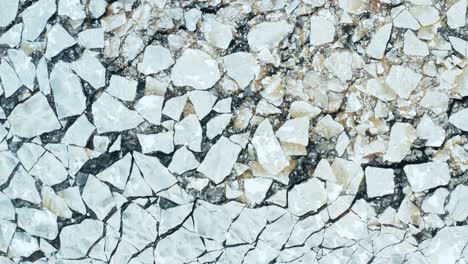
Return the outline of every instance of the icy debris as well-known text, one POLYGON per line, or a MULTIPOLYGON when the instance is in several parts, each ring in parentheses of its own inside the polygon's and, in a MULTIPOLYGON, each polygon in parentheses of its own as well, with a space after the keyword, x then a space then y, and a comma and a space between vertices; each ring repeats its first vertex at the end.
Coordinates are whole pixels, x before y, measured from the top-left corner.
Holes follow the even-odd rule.
POLYGON ((187 171, 192 170, 197 168, 200 163, 199 163, 195 157, 192 152, 185 147, 180 147, 174 154, 172 158, 172 160, 168 167, 169 171, 180 175, 187 171))
POLYGON ((333 52, 330 56, 326 58, 324 64, 328 71, 330 71, 335 76, 343 82, 351 80, 353 78, 354 72, 357 69, 362 68, 363 64, 363 60, 356 54, 352 52, 348 51, 333 52))
POLYGON ((45 152, 34 165, 30 171, 31 175, 38 177, 45 184, 51 186, 62 182, 66 179, 68 175, 67 171, 61 162, 54 155, 49 152, 45 152))
POLYGON ((145 153, 150 153, 159 151, 168 154, 174 151, 174 131, 167 131, 169 132, 164 132, 156 134, 151 134, 147 135, 143 134, 137 134, 138 139, 142 148, 142 153, 147 154, 145 153))
POLYGON ((112 75, 110 79, 110 82, 108 87, 107 88, 107 92, 113 96, 122 100, 123 101, 133 101, 135 97, 138 82, 134 80, 131 80, 121 76, 116 75, 112 75))
POLYGON ((86 219, 81 222, 76 224, 70 225, 63 227, 60 233, 60 238, 61 246, 58 252, 59 255, 64 258, 70 258, 74 259, 81 258, 85 257, 87 253, 93 244, 102 236, 103 230, 103 223, 97 220, 86 219))
POLYGON ((63 190, 59 192, 58 193, 58 194, 67 204, 70 208, 82 214, 86 214, 86 208, 84 203, 82 200, 79 188, 77 187, 70 187, 68 188, 63 190))
POLYGON ((68 33, 66 29, 59 24, 55 24, 47 33, 47 48, 44 56, 49 60, 57 55, 65 49, 70 47, 76 44, 75 39, 68 33))
POLYGON ((448 184, 450 179, 450 171, 447 163, 443 162, 427 162, 427 163, 408 165, 404 166, 404 171, 410 184, 413 191, 418 192, 424 191, 435 187, 448 184))
POLYGON ((411 124, 398 122, 392 126, 390 134, 390 140, 386 152, 384 156, 384 160, 391 162, 399 162, 402 160, 410 153, 413 142, 415 141, 417 137, 416 130, 411 124))
POLYGON ((174 64, 174 61, 171 52, 167 48, 157 45, 151 45, 146 47, 144 53, 142 62, 138 66, 139 71, 146 75, 157 73, 167 69, 174 64))
POLYGON ((9 183, 8 187, 2 192, 11 199, 19 199, 30 202, 35 204, 39 204, 41 202, 41 198, 37 189, 35 185, 35 181, 31 175, 22 167, 20 166, 17 170, 9 183))
POLYGON ((141 250, 156 239, 157 233, 156 224, 157 226, 156 220, 145 210, 139 206, 131 202, 128 207, 123 211, 122 216, 122 239, 128 242, 134 246, 139 250, 141 250))
MULTIPOLYGON (((1 35, 0 36, 0 45, 7 45, 12 48, 17 46, 20 43, 21 39, 21 34, 23 30, 23 23, 18 23, 10 28, 10 29, 1 35)), ((0 9, 2 9, 1 6, 0 9)))
POLYGON ((47 239, 52 240, 58 235, 57 218, 54 214, 47 210, 40 210, 29 208, 18 208, 16 211, 18 218, 18 226, 23 229, 29 234, 35 236, 42 237, 47 239))
POLYGON ((208 54, 201 50, 191 49, 186 49, 181 57, 177 59, 176 63, 172 69, 171 76, 172 81, 175 86, 189 86, 199 90, 205 90, 211 88, 221 77, 217 62, 208 54))
POLYGON ((188 97, 190 100, 198 117, 199 120, 201 120, 210 113, 217 99, 217 97, 210 92, 208 91, 204 91, 196 90, 188 93, 188 97))
POLYGON ((419 6, 414 6, 410 8, 410 12, 420 23, 423 27, 431 25, 435 23, 440 19, 439 15, 439 11, 434 7, 430 5, 421 5, 419 6))
POLYGON ((460 222, 461 221, 465 221, 468 216, 468 211, 464 203, 468 197, 468 186, 464 185, 458 185, 450 194, 450 199, 445 208, 448 212, 451 218, 456 221, 460 222))
POLYGON ((141 98, 134 106, 136 111, 145 119, 149 122, 155 125, 159 125, 161 122, 161 116, 164 98, 161 96, 152 95, 148 95, 141 98))
POLYGON ((288 157, 286 156, 274 134, 273 129, 268 119, 266 119, 259 124, 252 139, 252 143, 255 149, 258 161, 265 170, 272 174, 276 175, 289 165, 288 157))
POLYGON ((228 76, 235 80, 240 89, 243 89, 248 86, 250 82, 254 79, 257 74, 258 76, 259 68, 255 58, 252 54, 245 52, 236 52, 238 53, 233 53, 224 57, 223 59, 226 70, 228 76))
POLYGON ((42 33, 49 19, 56 11, 57 6, 55 0, 40 0, 34 3, 21 13, 21 15, 24 24, 24 28, 22 34, 24 40, 32 41, 36 40, 38 36, 42 33))
POLYGON ((456 2, 448 9, 446 14, 447 18, 447 23, 450 28, 458 28, 464 26, 465 26, 466 22, 467 6, 467 1, 465 0, 460 0, 456 2))
POLYGON ((326 116, 320 119, 317 123, 315 127, 315 132, 324 137, 328 139, 329 139, 338 135, 342 132, 343 132, 344 128, 341 124, 335 121, 330 115, 326 115, 326 116))
POLYGON ((308 117, 302 117, 288 120, 277 130, 275 134, 282 142, 286 142, 306 146, 308 145, 309 137, 309 129, 310 123, 308 117))
POLYGON ((71 144, 76 145, 81 147, 85 147, 91 135, 96 129, 93 124, 90 123, 86 115, 82 115, 71 125, 65 134, 61 141, 61 143, 67 144, 71 144))
POLYGON ((93 88, 97 89, 106 85, 106 70, 97 57, 96 58, 97 54, 89 50, 85 50, 83 54, 80 59, 71 63, 71 67, 82 79, 90 84, 93 88))
POLYGON ((162 113, 167 116, 177 121, 179 120, 187 101, 187 95, 184 95, 180 96, 172 97, 164 103, 164 107, 162 113))
POLYGON ((373 78, 368 80, 366 84, 366 92, 373 96, 374 96, 384 102, 392 101, 393 100, 397 99, 397 95, 387 84, 383 78, 379 77, 380 78, 373 78))
POLYGON ((84 19, 86 15, 85 12, 84 7, 80 2, 80 0, 61 0, 59 1, 58 10, 58 14, 61 16, 66 16, 73 20, 75 20, 84 19))
POLYGON ((5 27, 13 21, 16 17, 18 10, 19 0, 12 0, 10 1, 2 1, 0 4, 0 27, 5 27))
POLYGON ((222 49, 227 49, 232 40, 233 36, 230 26, 224 24, 220 22, 212 15, 205 15, 203 18, 203 23, 201 29, 204 34, 205 39, 211 44, 216 47, 222 49))
POLYGON ((445 212, 445 202, 450 193, 447 189, 443 188, 439 188, 435 190, 433 194, 423 200, 421 208, 424 212, 429 213, 440 214, 444 214, 445 212))
POLYGON ((446 112, 448 108, 449 102, 449 97, 444 93, 433 91, 428 91, 420 101, 420 105, 425 108, 429 109, 435 113, 435 114, 439 115, 446 112))
POLYGON ((62 62, 58 62, 53 69, 50 75, 50 84, 55 99, 55 103, 57 111, 58 116, 60 119, 71 116, 81 114, 85 110, 86 106, 86 98, 82 90, 81 83, 79 79, 71 70, 69 64, 62 62))
POLYGON ((231 121, 232 118, 232 114, 221 114, 217 116, 209 120, 209 121, 206 126, 206 135, 208 139, 212 139, 219 135, 223 133, 224 129, 228 126, 231 121))
POLYGON ((185 263, 193 261, 205 251, 205 247, 200 237, 194 233, 189 231, 183 227, 178 229, 178 230, 159 242, 156 246, 154 253, 155 261, 161 263, 185 263), (177 243, 180 241, 185 241, 185 243, 177 243))
POLYGON ((449 119, 450 123, 451 123, 456 127, 464 131, 468 131, 468 108, 463 108, 463 109, 451 115, 449 119))
POLYGON ((330 20, 329 18, 325 18, 320 16, 313 16, 310 20, 311 25, 310 32, 311 30, 310 37, 310 43, 313 45, 320 45, 328 43, 333 41, 335 36, 335 30, 334 21, 330 20))
POLYGON ((369 44, 366 49, 366 53, 371 57, 377 59, 382 59, 385 53, 386 48, 390 38, 392 30, 392 25, 393 24, 389 23, 378 28, 373 35, 369 44))
POLYGON ((10 97, 12 95, 22 86, 22 82, 21 82, 13 68, 10 65, 5 59, 2 59, 0 65, 0 80, 3 87, 2 92, 0 93, 4 93, 6 98, 10 97))
POLYGON ((288 193, 288 210, 293 214, 297 216, 301 216, 307 213, 316 211, 327 203, 327 194, 323 183, 316 178, 312 178, 305 182, 300 184, 295 185, 288 193))
POLYGON ((195 31, 197 27, 197 24, 201 17, 202 13, 201 11, 195 8, 192 8, 184 14, 185 25, 189 31, 195 31))
POLYGON ((217 184, 221 182, 230 174, 234 164, 237 160, 239 154, 242 149, 240 146, 232 142, 228 139, 224 137, 220 137, 220 138, 210 149, 206 155, 200 166, 196 169, 217 184))
POLYGON ((399 10, 395 16, 392 15, 393 19, 394 26, 400 28, 406 28, 414 30, 418 30, 421 26, 414 16, 410 13, 408 9, 403 8, 403 10, 399 10))
POLYGON ((403 49, 404 53, 408 55, 419 56, 426 56, 429 54, 429 50, 427 44, 423 41, 420 40, 411 30, 407 30, 405 34, 404 35, 404 45, 403 49))
POLYGON ((92 111, 94 118, 94 123, 97 129, 98 134, 115 131, 122 131, 134 128, 136 127, 144 121, 143 119, 137 112, 130 110, 124 105, 105 92, 93 103, 92 107, 92 111))
POLYGON ((136 164, 140 170, 146 182, 151 188, 155 193, 157 193, 168 188, 177 183, 176 178, 171 174, 167 168, 162 165, 158 158, 141 154, 142 153, 134 152, 133 156, 135 160, 136 164))
POLYGON ((67 219, 72 217, 72 212, 68 207, 65 201, 60 197, 56 194, 52 188, 47 186, 43 186, 42 189, 41 193, 42 199, 42 206, 50 211, 58 217, 68 218, 67 219))
POLYGON ((108 186, 99 180, 93 175, 89 175, 82 193, 83 200, 90 209, 96 214, 97 218, 101 220, 104 219, 115 206, 114 198, 113 197, 108 186))
POLYGON ((128 152, 123 158, 117 161, 104 170, 97 174, 96 177, 102 181, 107 182, 119 189, 122 190, 124 189, 128 178, 130 173, 132 157, 128 152))
POLYGON ((394 173, 393 169, 387 169, 375 167, 366 167, 365 173, 367 193, 370 198, 375 197, 382 196, 394 193, 394 173))
POLYGON ((59 129, 61 126, 57 119, 46 98, 42 93, 38 92, 15 107, 8 117, 8 120, 11 125, 10 131, 14 134, 18 136, 29 138, 59 129))
POLYGON ((245 196, 249 202, 250 203, 254 205, 257 204, 261 204, 265 198, 267 193, 270 188, 272 183, 272 179, 260 178, 249 178, 251 179, 246 179, 244 180, 244 184, 245 196))
POLYGON ((247 36, 248 43, 251 49, 258 52, 264 49, 272 49, 278 46, 281 41, 289 34, 293 31, 293 26, 286 21, 278 21, 276 22, 266 22, 260 23, 252 27, 249 32, 247 36))
POLYGON ((174 125, 174 145, 184 145, 193 151, 200 152, 201 150, 202 132, 203 132, 199 121, 196 115, 192 114, 187 116, 182 120, 174 125))
POLYGON ((445 139, 445 130, 441 127, 433 122, 433 121, 429 116, 425 115, 421 118, 421 119, 416 129, 418 138, 420 138, 426 140, 426 146, 440 147, 443 143, 445 139))
POLYGON ((78 35, 78 44, 87 49, 94 49, 98 48, 100 49, 104 48, 104 29, 102 28, 92 28, 81 31, 78 35))
POLYGON ((399 97, 407 99, 416 88, 418 85, 422 77, 421 74, 417 73, 413 70, 407 67, 403 66, 396 65, 392 66, 388 75, 386 78, 386 83, 397 93, 399 97))
POLYGON ((11 64, 15 70, 18 77, 21 81, 23 85, 25 85, 28 89, 32 91, 34 87, 35 77, 35 71, 36 69, 31 57, 29 56, 22 50, 8 49, 8 56, 11 62, 11 64))
MULTIPOLYGON (((2 219, 1 221, 0 219, 0 224, 2 227, 0 230, 0 251, 5 253, 7 252, 16 229, 16 224, 2 219)), ((8 264, 8 262, 4 262, 6 263, 8 264)))

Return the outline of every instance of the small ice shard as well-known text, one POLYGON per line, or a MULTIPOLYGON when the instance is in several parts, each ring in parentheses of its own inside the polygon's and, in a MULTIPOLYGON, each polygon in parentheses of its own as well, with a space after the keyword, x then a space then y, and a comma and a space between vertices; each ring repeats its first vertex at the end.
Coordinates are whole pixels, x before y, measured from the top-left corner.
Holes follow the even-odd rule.
POLYGON ((450 179, 450 172, 449 167, 446 162, 434 161, 436 162, 430 162, 418 164, 412 164, 404 166, 404 171, 413 191, 416 192, 420 192, 439 186, 448 184, 450 179))
POLYGON ((389 23, 378 28, 375 33, 374 33, 370 42, 366 49, 366 53, 372 58, 378 59, 382 59, 385 53, 385 51, 386 47, 391 35, 392 29, 392 25, 393 24, 389 23))
POLYGON ((171 76, 172 81, 175 86, 190 86, 199 90, 205 90, 211 88, 221 77, 217 62, 208 54, 201 50, 188 49, 183 52, 181 57, 177 59, 176 63, 172 69, 171 76))
POLYGON ((8 117, 8 120, 11 125, 10 131, 17 136, 28 138, 34 137, 61 128, 56 116, 49 104, 45 96, 42 93, 38 92, 15 107, 8 117))
POLYGON ((394 173, 393 169, 389 169, 374 167, 367 167, 365 171, 365 175, 367 192, 369 198, 377 197, 395 193, 394 192, 394 173))
POLYGON ((206 155, 200 166, 196 169, 217 184, 223 181, 231 172, 235 162, 236 162, 239 154, 242 149, 240 146, 232 142, 228 139, 222 136, 210 149, 206 155))
POLYGON ((263 22, 256 25, 251 28, 247 36, 247 38, 249 45, 252 50, 257 52, 266 49, 272 49, 278 46, 281 41, 286 37, 286 35, 291 33, 294 27, 286 21, 279 21, 275 22, 263 22))
POLYGON ((63 26, 59 24, 55 24, 47 33, 47 48, 44 56, 48 59, 53 58, 65 49, 70 47, 76 44, 75 40, 66 30, 63 26))
POLYGON ((449 119, 450 123, 451 123, 456 127, 464 131, 468 131, 468 108, 463 108, 463 109, 451 115, 449 119))
POLYGON ((257 157, 259 162, 265 170, 274 175, 278 174, 280 172, 289 165, 289 161, 287 157, 277 139, 274 134, 273 129, 268 119, 266 119, 261 123, 259 124, 252 139, 252 143, 256 151, 257 157))
POLYGON ((384 156, 384 160, 391 162, 399 162, 402 160, 410 153, 413 142, 415 141, 417 137, 416 130, 411 124, 398 122, 392 126, 390 134, 390 138, 387 151, 384 156))
POLYGON ((170 50, 161 46, 157 45, 151 45, 146 47, 144 53, 142 62, 138 66, 139 71, 146 75, 157 73, 167 69, 174 64, 174 60, 172 57, 170 50))
POLYGON ((406 99, 410 96, 413 91, 418 85, 422 77, 422 75, 407 67, 398 65, 392 66, 388 75, 386 78, 386 83, 397 93, 399 97, 406 99))
POLYGON ((135 128, 144 121, 142 117, 135 111, 128 109, 125 105, 118 101, 108 94, 104 92, 94 103, 92 107, 92 112, 94 116, 94 123, 97 129, 98 133, 103 133, 115 131, 122 131, 135 128))
POLYGON ((34 41, 41 34, 45 27, 49 19, 56 11, 57 6, 55 0, 40 0, 34 3, 21 13, 24 25, 23 34, 23 39, 29 41, 34 41))

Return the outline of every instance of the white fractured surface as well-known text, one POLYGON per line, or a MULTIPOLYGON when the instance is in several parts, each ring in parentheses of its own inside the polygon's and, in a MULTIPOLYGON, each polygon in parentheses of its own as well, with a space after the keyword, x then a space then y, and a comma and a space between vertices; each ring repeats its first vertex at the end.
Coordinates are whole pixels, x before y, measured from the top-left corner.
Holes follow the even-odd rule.
POLYGON ((154 263, 195 264, 305 263, 320 264, 349 263, 462 264, 468 262, 467 236, 468 107, 468 41, 466 31, 467 1, 399 0, 270 0, 208 1, 0 0, 0 263, 43 264, 150 264, 154 263))

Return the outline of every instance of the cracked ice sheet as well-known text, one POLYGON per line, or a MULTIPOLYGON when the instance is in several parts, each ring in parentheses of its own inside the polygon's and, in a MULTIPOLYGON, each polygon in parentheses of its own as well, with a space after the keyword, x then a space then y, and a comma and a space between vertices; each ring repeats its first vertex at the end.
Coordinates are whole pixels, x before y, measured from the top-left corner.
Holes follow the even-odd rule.
POLYGON ((395 0, 369 1, 361 0, 247 1, 112 1, 48 0, 26 1, 1 1, 0 7, 0 82, 0 263, 112 263, 137 264, 164 263, 457 263, 468 263, 468 212, 464 203, 468 197, 468 120, 468 74, 466 22, 467 1, 395 0))

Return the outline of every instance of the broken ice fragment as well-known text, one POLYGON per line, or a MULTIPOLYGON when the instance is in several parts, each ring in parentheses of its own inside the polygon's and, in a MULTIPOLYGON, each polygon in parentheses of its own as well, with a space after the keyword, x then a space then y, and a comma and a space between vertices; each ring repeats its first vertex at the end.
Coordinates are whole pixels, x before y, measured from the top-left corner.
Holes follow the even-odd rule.
POLYGON ((182 174, 187 171, 197 168, 200 163, 199 163, 195 157, 192 152, 185 147, 181 147, 176 151, 172 157, 171 163, 169 164, 168 169, 173 173, 180 174, 178 175, 182 174))
POLYGON ((55 0, 40 0, 34 3, 21 13, 24 25, 23 33, 23 40, 34 41, 41 34, 49 19, 56 11, 57 6, 55 0))
POLYGON ((365 171, 366 184, 367 188, 367 193, 370 198, 381 196, 394 193, 394 174, 393 169, 389 169, 374 167, 367 167, 365 171))
POLYGON ((149 122, 155 125, 159 125, 161 122, 161 114, 163 105, 164 97, 160 96, 153 95, 149 95, 141 98, 134 106, 136 111, 144 118, 149 122))
POLYGON ((293 26, 285 21, 278 21, 276 22, 266 22, 260 23, 252 27, 248 33, 247 38, 250 48, 255 51, 260 51, 264 49, 272 49, 279 45, 279 44, 287 35, 293 31, 293 26))
POLYGON ((464 131, 468 131, 468 108, 463 108, 463 109, 451 115, 449 119, 450 123, 451 123, 456 127, 464 131))
POLYGON ((335 33, 335 29, 334 22, 330 19, 319 16, 313 16, 310 20, 311 25, 310 32, 310 43, 313 45, 320 45, 331 42, 334 40, 335 33))
POLYGON ((276 135, 282 142, 286 142, 306 146, 308 145, 309 137, 309 126, 310 122, 308 117, 301 117, 297 118, 288 120, 276 131, 276 135))
POLYGON ((245 52, 239 52, 233 53, 228 55, 223 58, 225 68, 228 76, 235 80, 239 87, 242 91, 255 77, 258 73, 260 71, 255 58, 252 54, 245 52))
POLYGON ((55 100, 55 104, 57 109, 58 117, 61 119, 65 117, 81 114, 84 110, 86 106, 86 98, 82 90, 81 83, 79 79, 71 70, 69 64, 60 61, 56 64, 52 71, 50 75, 50 85, 52 89, 55 100))
POLYGON ((60 52, 69 47, 73 46, 76 42, 74 38, 59 24, 55 24, 47 33, 47 48, 44 56, 48 59, 52 58, 59 54, 60 52))
POLYGON ((106 78, 106 70, 99 60, 94 52, 87 50, 86 49, 80 59, 71 63, 71 67, 83 80, 87 81, 90 85, 96 89, 105 86, 106 78))
POLYGON ((118 101, 108 94, 104 92, 94 103, 92 106, 92 112, 94 116, 94 123, 96 126, 98 133, 103 133, 115 131, 122 131, 135 128, 144 121, 142 117, 135 111, 130 110, 124 105, 118 101))
POLYGON ((268 119, 266 119, 261 123, 259 124, 252 139, 252 143, 256 151, 257 157, 259 162, 265 170, 272 174, 276 175, 289 165, 289 161, 277 139, 274 134, 273 129, 268 119))
POLYGON ((199 121, 196 115, 192 114, 187 116, 181 121, 175 124, 174 127, 175 132, 174 137, 174 144, 179 145, 184 145, 193 151, 200 152, 201 150, 202 132, 203 132, 199 121))
POLYGON ((393 24, 389 23, 384 25, 377 29, 375 33, 374 33, 370 42, 366 49, 366 53, 371 57, 377 59, 382 59, 385 53, 385 51, 386 47, 391 35, 392 29, 392 25, 393 24))
POLYGON ((419 164, 412 164, 404 166, 404 171, 413 191, 416 192, 420 192, 439 186, 448 184, 450 179, 450 171, 448 165, 444 162, 430 162, 419 164))
POLYGON ((212 15, 205 15, 203 21, 201 30, 204 34, 205 38, 209 43, 218 48, 223 49, 227 49, 233 37, 231 27, 220 22, 212 15))
POLYGON ((63 165, 54 155, 49 152, 45 152, 39 159, 35 164, 30 171, 31 175, 38 177, 43 183, 52 186, 62 182, 66 179, 68 175, 67 171, 63 165))
POLYGON ((174 152, 174 141, 173 143, 174 131, 167 131, 169 132, 164 132, 156 134, 151 134, 147 135, 143 134, 137 134, 138 139, 142 148, 142 151, 144 154, 159 151, 168 154, 174 152))
POLYGON ((82 197, 87 206, 96 214, 97 218, 101 220, 104 219, 115 206, 114 198, 113 197, 108 186, 92 175, 88 175, 88 177, 82 193, 82 197))
POLYGON ((288 208, 291 213, 297 216, 301 216, 309 212, 318 210, 321 207, 326 204, 327 200, 327 194, 324 185, 321 181, 316 178, 312 178, 303 183, 295 185, 289 192, 288 197, 288 208))
POLYGON ((157 45, 151 45, 146 47, 144 53, 142 62, 138 66, 139 71, 146 75, 157 73, 167 69, 174 64, 174 61, 171 54, 170 50, 161 46, 157 45))
POLYGON ((175 86, 190 86, 199 90, 205 90, 211 88, 221 77, 217 62, 208 54, 201 50, 189 49, 184 51, 181 57, 177 59, 176 63, 172 69, 171 76, 172 81, 175 86))
POLYGON ((42 93, 38 92, 15 107, 8 117, 11 127, 10 129, 12 133, 18 136, 29 138, 37 136, 61 128, 56 116, 49 104, 45 96, 42 93))
POLYGON ((410 153, 413 142, 417 139, 416 130, 411 124, 407 123, 403 123, 397 122, 392 126, 390 134, 390 139, 387 150, 384 156, 384 160, 391 162, 399 162, 402 160, 410 153))
POLYGON ((418 73, 407 67, 398 65, 394 65, 390 70, 389 74, 386 78, 386 83, 397 93, 399 97, 406 99, 410 96, 413 91, 418 85, 422 77, 422 75, 418 73))
POLYGON ((320 135, 328 139, 329 139, 338 135, 342 132, 344 131, 344 127, 339 123, 334 120, 333 119, 330 115, 326 115, 326 116, 319 120, 316 125, 315 127, 315 131, 320 135))
POLYGON ((16 210, 18 218, 18 226, 25 230, 29 234, 35 236, 42 237, 47 239, 52 240, 57 236, 58 232, 57 221, 57 217, 48 210, 39 210, 31 208, 19 208, 16 210))
POLYGON ((137 88, 138 82, 134 80, 128 79, 124 77, 116 75, 112 75, 110 79, 109 85, 107 88, 107 92, 113 96, 120 99, 124 101, 133 101, 135 97, 137 88))
POLYGON ((220 137, 220 138, 210 149, 206 155, 200 166, 196 169, 217 184, 223 181, 225 177, 230 174, 234 164, 237 160, 239 154, 242 149, 240 146, 232 142, 228 139, 224 137, 220 137))
POLYGON ((161 164, 158 158, 141 154, 142 153, 134 152, 133 156, 138 167, 143 175, 144 178, 148 184, 153 190, 156 193, 166 189, 177 183, 176 179, 168 170, 168 169, 161 164))
POLYGON ((423 41, 418 38, 411 30, 407 30, 405 34, 404 35, 404 45, 403 49, 404 53, 408 55, 419 56, 426 56, 429 54, 429 50, 427 44, 423 41))
POLYGON ((117 161, 104 170, 97 174, 96 177, 102 181, 107 182, 119 189, 122 190, 124 189, 128 179, 130 172, 132 158, 130 153, 127 153, 123 158, 117 161))
POLYGON ((85 257, 87 253, 93 244, 102 236, 103 230, 103 223, 97 220, 86 219, 81 222, 76 224, 70 225, 63 227, 60 233, 60 249, 58 253, 60 257, 67 258, 81 258, 85 257))

